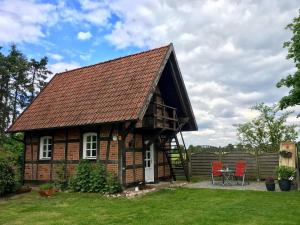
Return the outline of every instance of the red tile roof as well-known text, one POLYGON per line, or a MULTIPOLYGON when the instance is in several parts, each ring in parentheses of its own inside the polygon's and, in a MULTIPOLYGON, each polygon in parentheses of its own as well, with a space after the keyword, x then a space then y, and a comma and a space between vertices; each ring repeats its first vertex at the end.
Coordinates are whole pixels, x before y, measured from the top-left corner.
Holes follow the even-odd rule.
POLYGON ((62 127, 120 121, 133 120, 137 119, 151 90, 154 80, 159 74, 160 68, 172 45, 169 45, 148 51, 127 56, 104 62, 56 74, 53 78, 27 109, 23 112, 15 122, 8 130, 8 132, 13 132, 37 129, 62 127))

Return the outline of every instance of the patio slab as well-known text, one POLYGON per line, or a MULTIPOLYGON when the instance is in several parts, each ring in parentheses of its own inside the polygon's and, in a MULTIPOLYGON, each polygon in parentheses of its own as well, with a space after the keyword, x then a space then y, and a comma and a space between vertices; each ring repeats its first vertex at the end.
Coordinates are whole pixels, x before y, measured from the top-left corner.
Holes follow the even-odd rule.
MULTIPOLYGON (((253 181, 248 184, 246 182, 244 186, 234 183, 230 185, 224 185, 220 182, 215 182, 217 183, 213 185, 211 181, 202 181, 200 182, 194 183, 190 183, 186 185, 186 187, 191 188, 197 188, 216 189, 220 189, 239 190, 246 190, 263 191, 267 191, 264 182, 259 182, 253 181)), ((276 184, 276 187, 275 191, 280 191, 278 184, 276 184)))

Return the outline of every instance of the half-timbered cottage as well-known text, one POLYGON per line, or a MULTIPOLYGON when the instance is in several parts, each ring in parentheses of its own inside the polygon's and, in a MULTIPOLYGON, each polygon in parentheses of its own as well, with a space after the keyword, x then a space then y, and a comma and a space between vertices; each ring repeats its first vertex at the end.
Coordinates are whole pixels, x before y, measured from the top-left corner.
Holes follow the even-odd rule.
POLYGON ((108 170, 115 173, 124 187, 130 186, 142 182, 157 182, 164 179, 176 178, 176 170, 181 171, 189 179, 188 174, 186 149, 181 135, 182 131, 197 131, 197 126, 180 70, 176 58, 173 45, 170 45, 139 53, 76 69, 56 74, 43 90, 11 126, 7 132, 24 132, 24 160, 23 179, 27 183, 49 182, 55 178, 55 172, 61 162, 66 163, 66 173, 70 176, 74 173, 76 165, 83 159, 102 162, 108 170), (184 146, 179 149, 179 142, 184 146))

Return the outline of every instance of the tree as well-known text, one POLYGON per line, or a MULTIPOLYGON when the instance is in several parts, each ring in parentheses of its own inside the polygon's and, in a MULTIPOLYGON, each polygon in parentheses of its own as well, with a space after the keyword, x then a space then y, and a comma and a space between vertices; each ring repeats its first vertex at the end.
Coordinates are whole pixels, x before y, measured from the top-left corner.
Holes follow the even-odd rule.
POLYGON ((35 97, 41 90, 46 84, 45 80, 53 73, 47 69, 48 58, 46 56, 39 61, 35 60, 36 59, 31 59, 29 63, 29 69, 30 83, 29 90, 31 94, 30 97, 30 101, 32 101, 35 97))
POLYGON ((293 112, 286 112, 280 113, 279 110, 280 110, 276 105, 270 106, 265 105, 264 103, 260 103, 251 108, 259 112, 259 116, 248 122, 239 125, 237 129, 237 133, 241 144, 251 146, 256 152, 261 151, 279 151, 280 146, 280 142, 289 140, 290 141, 295 141, 297 138, 297 133, 295 129, 295 125, 287 125, 286 123, 287 117, 293 112))
POLYGON ((19 51, 17 49, 15 45, 12 45, 11 49, 8 56, 7 57, 7 63, 8 69, 10 76, 10 90, 11 94, 10 99, 10 105, 12 110, 11 114, 12 118, 12 122, 14 122, 20 112, 29 102, 28 92, 29 80, 27 74, 28 68, 28 62, 25 56, 19 51))
POLYGON ((9 122, 9 115, 10 109, 8 104, 9 100, 8 100, 10 95, 9 90, 9 83, 10 79, 7 66, 7 61, 6 56, 1 53, 3 52, 0 52, 0 139, 1 141, 4 134, 4 129, 8 126, 9 122))
POLYGON ((287 112, 279 113, 279 109, 276 105, 270 106, 265 105, 264 103, 260 103, 251 108, 259 112, 259 116, 248 122, 239 125, 237 129, 237 133, 242 145, 250 146, 251 149, 255 151, 256 164, 257 180, 260 180, 260 170, 258 162, 258 153, 268 151, 279 151, 281 141, 295 141, 297 137, 297 133, 295 129, 295 125, 287 125, 286 123, 287 117, 293 112, 287 112))
POLYGON ((41 60, 32 59, 29 61, 23 53, 17 49, 16 45, 12 45, 8 54, 4 55, 0 46, 0 119, 0 147, 3 147, 9 138, 5 132, 10 123, 15 121, 17 117, 45 85, 47 79, 51 73, 47 68, 48 60, 46 57, 39 59, 41 60))
POLYGON ((294 18, 292 23, 288 24, 285 29, 291 30, 293 34, 292 38, 288 41, 284 43, 283 47, 288 49, 287 59, 291 59, 293 60, 295 64, 296 70, 293 74, 289 74, 287 77, 282 79, 277 83, 277 87, 282 87, 284 86, 290 88, 289 95, 285 96, 280 100, 279 105, 280 109, 284 109, 290 106, 300 105, 300 10, 299 12, 299 16, 298 16, 294 18))

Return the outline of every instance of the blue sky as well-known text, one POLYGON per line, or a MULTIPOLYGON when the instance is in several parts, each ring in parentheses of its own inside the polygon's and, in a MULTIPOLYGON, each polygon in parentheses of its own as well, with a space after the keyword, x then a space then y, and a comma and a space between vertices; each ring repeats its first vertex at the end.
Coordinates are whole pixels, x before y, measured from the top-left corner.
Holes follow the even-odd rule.
POLYGON ((13 38, 7 41, 2 41, 1 45, 7 53, 10 44, 16 43, 19 49, 29 57, 38 58, 45 56, 49 57, 49 62, 52 66, 52 70, 58 72, 62 70, 80 66, 88 65, 147 49, 146 46, 141 47, 131 46, 124 48, 120 48, 110 43, 106 36, 110 34, 113 25, 123 20, 108 9, 104 1, 13 1, 3 1, 5 6, 2 10, 4 16, 18 17, 20 27, 27 16, 32 16, 33 23, 28 24, 25 22, 25 26, 36 26, 38 30, 41 34, 42 38, 38 35, 34 36, 28 41, 24 36, 13 38), (97 22, 86 20, 81 21, 76 18, 82 13, 86 15, 92 12, 99 8, 107 10, 106 18, 101 22, 97 22), (31 12, 22 11, 21 14, 14 10, 25 5, 25 7, 44 7, 46 8, 37 10, 37 13, 46 13, 47 17, 43 23, 33 22, 39 19, 39 16, 33 15, 27 15, 31 12), (64 14, 64 10, 72 11, 74 18, 70 16, 58 15, 59 13, 64 14), (84 5, 86 6, 90 4, 92 8, 84 9, 84 5))
MULTIPOLYGON (((287 50, 282 48, 283 42, 289 40, 291 33, 283 28, 298 14, 300 6, 299 0, 264 0, 260 1, 246 0, 202 0, 196 1, 174 0, 141 0, 137 1, 127 0, 78 0, 74 1, 0 0, 0 44, 6 52, 13 42, 29 57, 38 58, 44 56, 49 56, 49 67, 54 73, 91 64, 140 51, 164 45, 173 42, 182 73, 199 127, 199 131, 185 134, 186 142, 190 144, 197 144, 224 145, 237 142, 236 128, 235 124, 242 123, 256 116, 255 112, 251 111, 250 107, 259 102, 264 102, 271 105, 277 102, 289 90, 276 88, 276 83, 283 77, 294 70, 294 64, 286 59, 287 50)), ((294 116, 289 117, 288 122, 300 125, 299 119, 294 116)), ((293 108, 298 114, 300 108, 293 108)))

